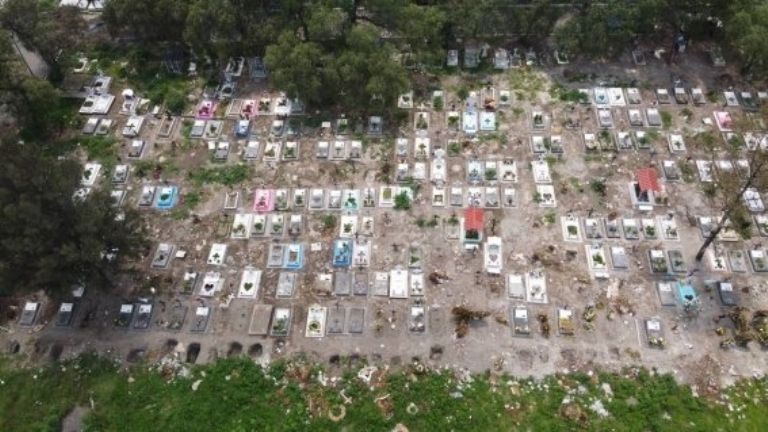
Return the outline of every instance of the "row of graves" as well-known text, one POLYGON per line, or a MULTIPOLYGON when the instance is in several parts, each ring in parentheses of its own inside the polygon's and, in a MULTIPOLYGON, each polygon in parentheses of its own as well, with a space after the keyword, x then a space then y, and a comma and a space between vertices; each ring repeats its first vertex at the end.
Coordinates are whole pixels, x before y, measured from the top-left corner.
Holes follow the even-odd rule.
MULTIPOLYGON (((581 104, 590 107, 593 111, 597 126, 601 129, 611 129, 627 124, 633 128, 659 128, 665 125, 662 110, 664 106, 703 106, 709 104, 708 97, 701 88, 674 87, 673 89, 661 88, 656 89, 651 97, 635 87, 626 88, 614 87, 579 88, 582 95, 581 104)), ((461 111, 457 111, 455 105, 445 112, 446 122, 449 129, 461 130, 470 136, 480 132, 491 132, 497 130, 496 109, 512 106, 512 93, 508 90, 497 90, 489 85, 478 91, 471 91, 464 103, 461 111)), ((727 91, 720 96, 725 102, 724 109, 714 111, 713 116, 718 127, 725 132, 732 123, 729 110, 739 108, 749 113, 756 111, 768 98, 768 92, 757 92, 756 96, 746 91, 739 92, 727 91)), ((554 122, 551 114, 542 109, 533 108, 529 116, 529 127, 533 132, 550 130, 554 122)), ((431 128, 430 113, 421 106, 415 111, 413 128, 418 136, 425 136, 431 128)), ((578 129, 582 127, 580 116, 570 117, 569 112, 578 112, 572 109, 565 111, 564 125, 569 129, 578 129)), ((400 96, 398 106, 403 109, 414 109, 413 91, 400 96)), ((442 90, 436 90, 433 96, 433 101, 442 100, 444 96, 442 90)), ((537 137, 533 148, 540 148, 539 141, 546 137, 537 137)), ((557 135, 555 135, 555 152, 558 153, 557 135)), ((621 139, 613 143, 613 148, 620 144, 621 139)), ((637 140, 642 141, 643 136, 634 136, 637 140)), ((711 119, 706 119, 705 123, 712 124, 711 119)), ((590 141, 587 136, 584 141, 590 141)))
MULTIPOLYGON (((549 53, 536 51, 533 47, 513 47, 509 49, 502 47, 493 48, 486 43, 468 42, 460 49, 449 49, 446 53, 446 66, 450 68, 461 67, 468 69, 474 69, 479 67, 482 60, 487 58, 495 70, 505 70, 526 67, 531 67, 550 62, 549 53)), ((557 65, 569 65, 569 56, 567 52, 561 49, 556 49, 550 54, 557 65)))

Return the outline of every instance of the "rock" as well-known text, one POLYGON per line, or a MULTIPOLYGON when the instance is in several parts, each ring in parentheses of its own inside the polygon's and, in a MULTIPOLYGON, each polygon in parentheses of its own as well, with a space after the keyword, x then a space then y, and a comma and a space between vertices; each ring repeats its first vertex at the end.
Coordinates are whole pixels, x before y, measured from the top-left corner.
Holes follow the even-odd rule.
POLYGON ((613 394, 612 389, 609 383, 603 383, 601 386, 602 389, 607 398, 612 398, 613 396, 613 394))
POLYGON ((202 381, 203 380, 196 380, 192 385, 192 391, 197 391, 202 381))
POLYGON ((610 414, 605 408, 601 400, 598 399, 590 405, 590 409, 594 412, 599 416, 604 418, 609 416, 610 414))

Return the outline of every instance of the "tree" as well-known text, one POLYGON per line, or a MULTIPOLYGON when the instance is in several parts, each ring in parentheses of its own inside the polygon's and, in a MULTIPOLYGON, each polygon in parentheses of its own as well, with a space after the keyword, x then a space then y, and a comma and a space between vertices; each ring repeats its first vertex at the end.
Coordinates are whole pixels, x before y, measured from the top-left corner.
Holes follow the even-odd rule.
MULTIPOLYGON (((732 170, 713 170, 713 200, 722 214, 718 219, 696 254, 696 261, 700 263, 709 246, 714 242, 721 231, 730 225, 734 225, 738 231, 743 232, 750 227, 749 212, 746 206, 744 194, 748 190, 753 189, 759 193, 768 192, 768 152, 757 145, 752 148, 743 148, 727 143, 726 149, 732 170), (739 165, 739 160, 746 161, 746 166, 739 165)), ((733 130, 750 130, 753 129, 737 121, 733 130)), ((768 111, 764 110, 763 117, 768 117, 768 111)))
POLYGON ((25 137, 43 137, 63 129, 66 121, 66 116, 62 109, 62 103, 59 92, 51 83, 46 80, 30 75, 11 46, 8 33, 0 33, 0 103, 5 103, 14 117, 19 127, 23 129, 25 137))
POLYGON ((37 52, 50 68, 49 75, 52 79, 57 80, 62 77, 63 61, 66 57, 61 53, 71 51, 80 45, 82 39, 81 34, 86 26, 77 7, 57 7, 38 0, 7 0, 0 9, 0 23, 5 29, 10 30, 27 48, 37 52))
POLYGON ((734 15, 726 22, 726 35, 743 60, 743 72, 768 72, 768 45, 766 41, 768 37, 768 5, 764 2, 756 2, 748 1, 749 5, 736 6, 734 15))
POLYGON ((320 46, 312 42, 301 41, 292 31, 286 31, 280 37, 276 43, 267 47, 264 61, 270 72, 270 77, 273 85, 282 90, 291 98, 300 98, 307 103, 319 105, 324 103, 324 97, 328 89, 324 69, 330 60, 323 52, 320 46))
POLYGON ((138 257, 143 248, 145 236, 142 222, 135 210, 120 211, 114 206, 108 190, 94 189, 85 199, 73 198, 83 174, 83 166, 71 159, 60 160, 46 156, 41 146, 6 141, 0 144, 3 157, 0 161, 0 238, 0 295, 42 289, 55 294, 65 294, 73 284, 82 283, 94 287, 108 287, 122 259, 138 257))
POLYGON ((118 36, 124 33, 129 33, 143 42, 181 42, 190 6, 191 2, 187 0, 109 0, 105 5, 102 16, 109 32, 114 36, 118 36))

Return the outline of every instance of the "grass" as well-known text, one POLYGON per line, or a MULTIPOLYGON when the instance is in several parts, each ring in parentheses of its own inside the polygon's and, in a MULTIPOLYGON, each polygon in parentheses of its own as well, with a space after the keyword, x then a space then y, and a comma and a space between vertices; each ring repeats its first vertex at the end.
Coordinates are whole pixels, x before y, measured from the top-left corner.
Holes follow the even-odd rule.
POLYGON ((203 167, 190 171, 188 174, 189 179, 198 186, 208 184, 219 184, 227 186, 233 186, 242 183, 250 177, 251 172, 250 167, 244 164, 209 168, 203 167))
POLYGON ((78 137, 76 140, 77 144, 88 154, 88 160, 97 161, 107 167, 113 167, 117 162, 117 149, 115 145, 118 141, 115 137, 109 136, 88 136, 86 137, 78 137))
POLYGON ((668 129, 672 127, 673 120, 672 116, 668 111, 660 110, 659 114, 660 114, 663 126, 664 129, 668 129))
POLYGON ((200 203, 203 197, 200 191, 195 190, 183 194, 178 205, 173 208, 169 214, 174 219, 180 220, 187 218, 190 214, 200 203))
POLYGON ((617 431, 755 431, 768 429, 768 379, 747 379, 724 391, 719 401, 695 397, 688 386, 678 385, 672 377, 633 367, 620 374, 609 373, 553 375, 540 380, 475 375, 469 380, 460 380, 450 370, 419 371, 409 365, 398 371, 388 371, 369 386, 356 378, 354 368, 324 374, 328 376, 342 376, 334 386, 318 383, 319 366, 298 361, 277 362, 264 369, 245 357, 221 360, 209 365, 192 367, 188 377, 171 376, 144 365, 120 372, 112 362, 88 354, 78 359, 42 368, 22 369, 6 360, 0 364, 0 430, 58 430, 61 420, 74 406, 96 406, 85 420, 86 431, 119 431, 129 424, 132 430, 202 430, 327 431, 350 430, 389 431, 399 422, 412 431, 448 430, 463 431, 552 431, 556 430, 617 431), (599 400, 610 415, 601 418, 589 407, 599 400), (342 404, 346 414, 338 421, 331 420, 329 412, 338 413, 342 404), (344 405, 341 390, 352 401, 344 405))

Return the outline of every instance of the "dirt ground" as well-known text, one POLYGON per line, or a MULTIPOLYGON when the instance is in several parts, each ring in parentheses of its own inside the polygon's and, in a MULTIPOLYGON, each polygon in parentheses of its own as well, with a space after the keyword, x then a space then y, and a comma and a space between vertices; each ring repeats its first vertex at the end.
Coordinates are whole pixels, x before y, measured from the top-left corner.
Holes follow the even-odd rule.
MULTIPOLYGON (((592 88, 599 85, 641 88, 643 101, 639 109, 656 106, 655 88, 672 88, 671 76, 682 76, 686 85, 722 94, 724 77, 730 70, 710 67, 703 52, 690 52, 670 66, 652 58, 647 66, 635 66, 629 57, 612 64, 572 64, 522 73, 517 70, 487 76, 495 90, 510 90, 512 104, 496 108, 498 131, 468 137, 448 124, 445 111, 462 105, 456 93, 466 78, 448 75, 440 85, 445 94, 444 112, 428 108, 430 145, 447 150, 454 139, 462 146, 461 154, 447 156, 448 187, 467 186, 466 161, 515 159, 518 182, 482 181, 477 185, 516 189, 517 206, 485 210, 485 236, 494 233, 503 239, 503 269, 501 277, 484 273, 482 248, 477 255, 466 252, 459 239, 448 239, 451 215, 462 216, 462 207, 431 205, 432 183, 425 179, 410 211, 398 211, 391 208, 362 208, 355 214, 374 217, 371 264, 365 268, 333 269, 330 248, 340 229, 325 230, 322 217, 333 213, 338 223, 342 210, 292 209, 285 214, 304 214, 304 232, 294 240, 303 243, 305 255, 292 298, 275 296, 280 270, 265 267, 270 244, 278 240, 272 235, 241 240, 229 237, 234 210, 224 210, 224 196, 231 191, 241 192, 237 212, 251 213, 255 188, 376 188, 394 182, 394 137, 406 137, 411 145, 407 162, 414 163, 415 109, 411 109, 408 125, 382 138, 362 137, 366 152, 359 161, 316 160, 315 149, 321 131, 304 128, 299 138, 300 156, 296 162, 250 162, 254 174, 242 187, 201 186, 203 199, 190 218, 179 220, 153 208, 145 210, 155 244, 134 275, 124 278, 119 297, 90 291, 77 303, 71 327, 57 327, 52 323, 58 305, 47 303, 37 325, 30 328, 13 323, 0 336, 4 344, 18 343, 18 351, 36 361, 75 355, 86 349, 95 349, 129 362, 142 357, 154 359, 178 343, 177 350, 199 344, 198 363, 241 351, 263 361, 301 353, 332 364, 364 356, 369 362, 395 365, 417 359, 437 365, 538 376, 566 370, 618 369, 634 363, 671 373, 699 388, 726 384, 739 377, 765 373, 768 363, 765 353, 754 343, 746 349, 721 350, 714 320, 725 311, 716 292, 706 288, 704 281, 728 279, 737 289, 739 304, 751 310, 768 309, 764 273, 713 272, 705 263, 691 278, 702 298, 697 318, 685 318, 680 307, 661 306, 654 283, 682 277, 686 274, 651 274, 647 252, 651 249, 680 250, 690 270, 702 238, 699 227, 689 223, 689 216, 711 216, 717 213, 703 193, 695 170, 693 181, 663 182, 669 203, 640 213, 631 203, 628 185, 636 168, 661 165, 662 160, 688 161, 711 158, 710 152, 689 145, 686 153, 671 154, 666 143, 666 133, 716 129, 701 122, 724 102, 657 106, 672 115, 670 130, 660 129, 652 150, 586 151, 582 134, 598 131, 594 104, 570 106, 552 98, 547 90, 555 80, 571 88, 592 88), (628 270, 610 270, 608 279, 596 279, 589 269, 585 248, 592 241, 565 242, 560 217, 664 217, 673 214, 678 226, 679 240, 650 240, 600 239, 601 246, 625 246, 629 262, 628 270), (421 249, 425 285, 424 296, 399 299, 373 295, 374 272, 409 266, 408 246, 421 249), (538 159, 529 143, 533 134, 563 136, 564 154, 550 165, 557 207, 544 209, 534 202, 536 188, 529 162, 538 159), (344 316, 338 308, 364 308, 364 329, 360 335, 346 331, 314 339, 304 336, 308 309, 314 303, 330 308, 334 317, 344 316), (253 305, 264 304, 292 308, 291 330, 287 337, 248 335, 253 305), (506 274, 526 272, 540 268, 547 277, 548 304, 523 303, 507 296, 506 274), (121 302, 146 297, 156 307, 148 330, 116 329, 114 323, 121 302), (181 293, 181 277, 189 268, 200 274, 217 270, 225 279, 222 294, 209 299, 181 293), (325 292, 319 274, 341 272, 362 273, 368 279, 368 294, 335 295, 325 292), (220 307, 227 292, 237 294, 241 271, 247 264, 264 271, 257 299, 233 299, 227 308, 220 307), (492 313, 488 318, 471 322, 467 336, 457 339, 451 309, 459 304, 492 313), (153 269, 150 264, 157 242, 171 243, 188 254, 184 259, 172 259, 167 269, 153 269), (508 322, 512 306, 527 305, 532 335, 517 338, 508 322), (649 347, 644 330, 644 319, 659 317, 667 343, 664 349, 649 347), (572 307, 577 322, 574 336, 558 335, 555 310, 572 307), (426 330, 421 335, 410 331, 406 323, 413 304, 426 306, 426 330), (213 312, 205 332, 190 333, 196 305, 211 305, 213 312), (227 243, 228 249, 223 265, 216 267, 205 264, 212 243, 227 243), (171 331, 163 326, 174 304, 187 312, 181 329, 171 331), (546 313, 553 328, 550 337, 543 336, 534 317, 546 313), (606 178, 606 196, 602 199, 589 188, 593 178, 606 178), (542 111, 547 119, 544 130, 532 130, 532 111, 542 111), (597 312, 592 329, 587 329, 582 314, 592 304, 597 312), (582 119, 579 129, 564 128, 565 114, 582 119), (416 219, 437 217, 437 227, 418 227, 416 219), (447 276, 440 285, 427 281, 433 271, 447 276), (574 83, 562 78, 577 72, 586 77, 574 83), (386 162, 391 171, 380 172, 386 162), (309 250, 317 242, 321 251, 309 250)), ((142 180, 132 172, 123 206, 137 206, 142 183, 179 185, 181 196, 193 189, 184 173, 196 166, 240 163, 246 140, 233 137, 234 117, 224 118, 223 136, 233 147, 225 163, 212 162, 204 140, 195 140, 187 147, 178 121, 172 138, 157 138, 160 120, 148 114, 142 136, 149 144, 141 160, 172 162, 178 169, 142 180)), ((273 116, 258 116, 250 129, 264 148, 273 116)), ((715 243, 724 250, 761 249, 763 239, 756 235, 750 240, 715 243)), ((267 90, 242 78, 235 97, 259 99, 267 90)), ((614 107, 612 133, 635 129, 628 125, 627 107, 614 107)), ((112 112, 119 129, 127 117, 112 112)), ((741 108, 726 108, 735 116, 743 115, 741 108)), ((280 241, 292 241, 285 232, 280 241)))

